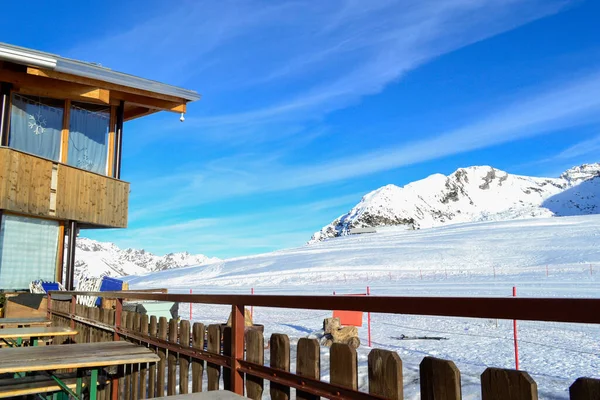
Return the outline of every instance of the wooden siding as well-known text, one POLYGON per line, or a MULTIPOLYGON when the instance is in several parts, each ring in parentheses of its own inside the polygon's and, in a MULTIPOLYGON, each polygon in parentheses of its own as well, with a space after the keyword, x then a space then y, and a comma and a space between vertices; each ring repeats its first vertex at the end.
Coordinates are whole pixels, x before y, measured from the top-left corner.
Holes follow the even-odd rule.
POLYGON ((38 157, 8 148, 0 148, 0 209, 21 214, 63 220, 74 220, 80 223, 106 227, 126 228, 127 223, 129 184, 125 182, 38 157))

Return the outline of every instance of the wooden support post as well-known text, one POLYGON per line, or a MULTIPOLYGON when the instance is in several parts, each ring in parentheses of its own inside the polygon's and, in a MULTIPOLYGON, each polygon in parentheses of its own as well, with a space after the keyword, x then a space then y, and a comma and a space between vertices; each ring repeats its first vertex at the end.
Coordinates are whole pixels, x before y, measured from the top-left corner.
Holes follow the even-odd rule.
POLYGON ((71 329, 74 329, 75 327, 75 321, 73 317, 75 315, 76 311, 76 296, 74 295, 71 296, 70 312, 71 316, 70 317, 70 325, 71 329))
MULTIPOLYGON (((300 338, 298 342, 297 347, 297 353, 296 374, 305 377, 320 380, 320 346, 317 339, 300 338)), ((319 396, 311 394, 307 392, 296 390, 296 400, 318 400, 319 396)))
POLYGON ((537 384, 526 372, 506 369, 491 368, 487 368, 481 376, 481 380, 482 400, 538 400, 537 384))
MULTIPOLYGON (((171 396, 176 394, 176 383, 177 355, 174 351, 170 350, 168 352, 168 376, 167 395, 171 396)), ((178 327, 177 320, 173 319, 170 319, 169 324, 169 342, 177 344, 178 340, 178 327)))
POLYGON ((244 358, 244 343, 245 321, 245 310, 244 305, 238 304, 232 306, 232 326, 231 349, 231 379, 232 391, 237 394, 244 395, 243 375, 239 370, 239 360, 244 358))
POLYGON ((339 343, 333 343, 330 350, 331 367, 330 376, 330 380, 332 384, 343 386, 353 390, 358 390, 358 369, 356 349, 350 345, 339 343))
POLYGON ((461 388, 460 372, 456 366, 452 361, 444 360, 431 357, 425 357, 420 365, 420 378, 421 400, 462 400, 461 388))
POLYGON ((570 400, 595 400, 600 399, 600 380, 596 379, 586 378, 578 378, 571 386, 569 390, 570 394, 570 400))
MULTIPOLYGON (((157 377, 156 379, 157 371, 157 363, 152 363, 150 366, 149 376, 148 381, 149 379, 148 388, 148 398, 158 397, 156 393, 156 387, 157 377)), ((157 337, 158 329, 158 325, 156 316, 150 316, 149 337, 155 338, 157 337)), ((154 346, 149 347, 158 353, 158 349, 154 346)))
MULTIPOLYGON (((208 336, 207 351, 216 354, 221 354, 221 326, 218 324, 212 324, 208 326, 208 336)), ((221 372, 221 367, 217 364, 207 362, 207 368, 206 366, 207 376, 207 381, 208 391, 219 390, 219 383, 221 372)))
MULTIPOLYGON (((264 342, 263 333, 257 330, 249 330, 246 333, 246 361, 261 365, 264 365, 264 342)), ((261 400, 262 398, 264 387, 264 379, 250 375, 246 375, 246 394, 250 399, 261 400)))
MULTIPOLYGON (((270 363, 272 368, 276 368, 288 372, 290 371, 290 347, 289 336, 282 334, 272 334, 270 340, 270 363)), ((274 382, 270 382, 270 394, 272 400, 290 400, 290 387, 274 382)))
MULTIPOLYGON (((163 348, 158 348, 158 355, 160 359, 158 363, 157 370, 157 386, 156 384, 157 392, 156 397, 165 397, 164 389, 165 391, 165 378, 166 350, 163 348)), ((160 317, 159 321, 158 334, 158 338, 163 340, 167 340, 167 321, 165 317, 160 317)))
MULTIPOLYGON (((179 360, 179 368, 180 372, 179 377, 179 394, 188 394, 189 390, 189 370, 190 358, 184 355, 180 355, 179 360)), ((190 322, 186 320, 182 320, 180 323, 180 345, 187 348, 190 347, 190 322)))
MULTIPOLYGON (((192 392, 194 393, 202 391, 202 386, 204 363, 202 360, 196 359, 194 358, 192 362, 192 392)), ((192 347, 196 349, 204 350, 204 343, 205 329, 204 324, 200 323, 193 323, 192 343, 192 347)))

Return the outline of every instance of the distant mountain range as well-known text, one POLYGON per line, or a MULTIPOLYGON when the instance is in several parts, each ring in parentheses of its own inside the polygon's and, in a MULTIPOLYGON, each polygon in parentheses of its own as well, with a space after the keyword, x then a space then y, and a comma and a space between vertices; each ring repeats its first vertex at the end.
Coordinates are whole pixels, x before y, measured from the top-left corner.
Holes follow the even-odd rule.
POLYGON ((76 276, 106 276, 117 277, 131 275, 143 275, 153 272, 188 266, 195 266, 212 263, 221 260, 215 257, 210 258, 202 254, 194 255, 186 252, 180 253, 170 253, 163 256, 158 256, 141 249, 121 249, 113 243, 107 242, 101 242, 82 237, 77 239, 76 248, 76 265, 75 272, 76 276))
POLYGON ((419 229, 455 223, 540 217, 581 215, 600 213, 600 163, 572 167, 557 178, 544 178, 514 175, 489 166, 475 166, 459 169, 449 176, 436 174, 401 187, 390 184, 368 193, 356 206, 314 234, 308 243, 313 243, 330 238, 349 234, 353 228, 362 228, 392 226, 402 226, 408 229, 419 229))

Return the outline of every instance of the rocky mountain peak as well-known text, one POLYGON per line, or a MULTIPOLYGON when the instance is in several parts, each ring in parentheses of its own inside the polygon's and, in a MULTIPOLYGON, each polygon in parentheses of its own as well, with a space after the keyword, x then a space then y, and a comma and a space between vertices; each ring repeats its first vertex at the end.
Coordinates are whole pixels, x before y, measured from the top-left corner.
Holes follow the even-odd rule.
POLYGON ((577 166, 566 171, 558 178, 542 178, 514 175, 490 166, 474 166, 458 169, 450 175, 435 174, 421 180, 410 183, 402 187, 390 184, 366 194, 356 206, 313 235, 309 243, 320 241, 332 237, 350 234, 353 228, 392 226, 416 229, 431 227, 445 224, 489 220, 568 215, 575 213, 593 213, 600 212, 600 178, 600 163, 577 166))

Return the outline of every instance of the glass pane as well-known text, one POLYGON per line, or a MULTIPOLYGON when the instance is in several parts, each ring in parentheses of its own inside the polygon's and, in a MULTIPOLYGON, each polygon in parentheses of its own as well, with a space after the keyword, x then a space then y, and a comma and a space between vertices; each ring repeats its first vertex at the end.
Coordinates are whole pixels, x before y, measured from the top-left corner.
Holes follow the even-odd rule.
POLYGON ((29 97, 13 94, 11 112, 9 146, 13 148, 49 159, 58 161, 60 156, 61 135, 63 116, 64 111, 59 102, 51 99, 29 97))
POLYGON ((0 227, 0 289, 8 290, 28 289, 30 282, 37 280, 54 281, 58 246, 59 224, 55 221, 30 218, 4 214, 0 227))
POLYGON ((71 109, 70 116, 70 126, 68 156, 68 164, 86 170, 106 175, 109 120, 110 115, 108 109, 100 109, 92 105, 76 104, 74 103, 71 109))

